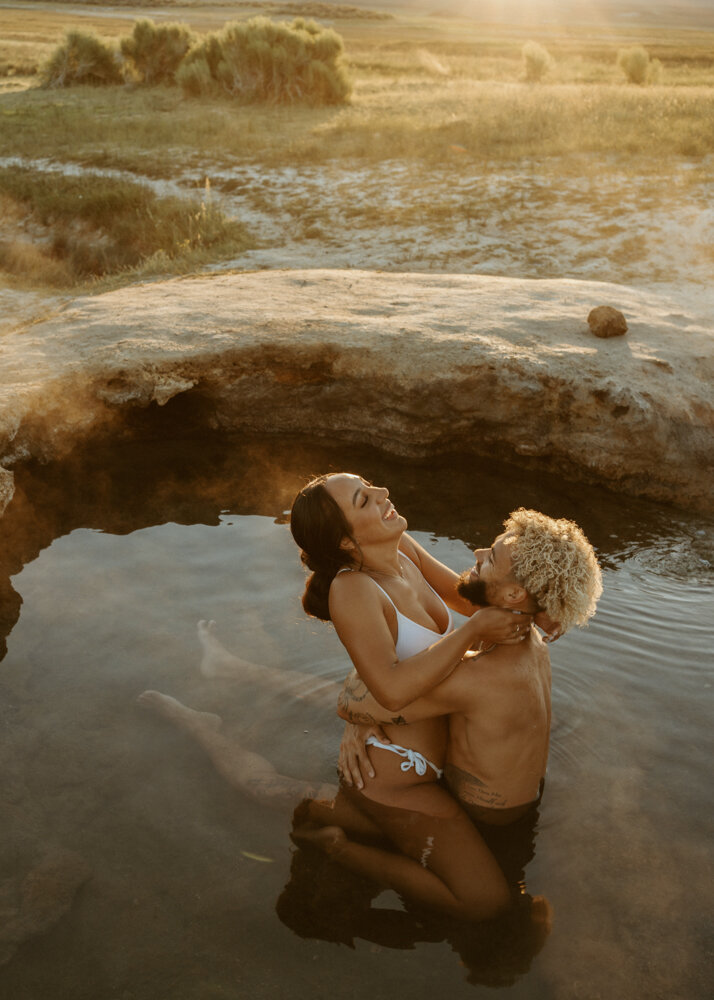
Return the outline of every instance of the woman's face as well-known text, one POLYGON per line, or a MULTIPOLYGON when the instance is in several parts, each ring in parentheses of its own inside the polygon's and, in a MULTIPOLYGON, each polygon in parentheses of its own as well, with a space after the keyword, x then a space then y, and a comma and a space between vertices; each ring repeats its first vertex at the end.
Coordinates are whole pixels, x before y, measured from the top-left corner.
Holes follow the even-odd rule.
POLYGON ((325 481, 325 488, 337 503, 351 527, 353 539, 361 546, 373 543, 377 543, 400 536, 407 526, 406 519, 398 514, 390 500, 388 490, 382 487, 375 487, 357 475, 344 473, 331 476, 325 481))

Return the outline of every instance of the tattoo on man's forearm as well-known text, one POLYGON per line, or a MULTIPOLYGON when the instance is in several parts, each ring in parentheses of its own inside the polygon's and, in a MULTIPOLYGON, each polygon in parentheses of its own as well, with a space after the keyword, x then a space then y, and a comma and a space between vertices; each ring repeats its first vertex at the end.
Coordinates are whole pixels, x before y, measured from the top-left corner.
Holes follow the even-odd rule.
POLYGON ((360 710, 358 706, 365 700, 370 693, 363 681, 354 673, 346 679, 338 696, 338 710, 341 717, 354 724, 379 725, 386 721, 390 721, 396 725, 407 725, 406 720, 401 716, 394 717, 390 720, 383 720, 378 723, 375 716, 360 710))
POLYGON ((350 699, 357 701, 363 701, 367 696, 369 692, 363 681, 357 676, 353 677, 350 675, 344 682, 340 698, 344 698, 346 703, 350 699))

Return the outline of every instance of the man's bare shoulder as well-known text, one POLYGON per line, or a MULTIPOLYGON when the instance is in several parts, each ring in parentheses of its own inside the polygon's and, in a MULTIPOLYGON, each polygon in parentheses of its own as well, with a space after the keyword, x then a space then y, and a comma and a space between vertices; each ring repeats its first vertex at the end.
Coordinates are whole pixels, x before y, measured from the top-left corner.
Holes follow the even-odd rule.
POLYGON ((531 630, 530 646, 533 651, 540 661, 545 664, 550 664, 550 652, 548 644, 544 640, 537 628, 533 627, 531 630))
POLYGON ((440 689, 449 690, 449 696, 453 706, 450 711, 451 714, 467 717, 472 713, 478 711, 483 704, 492 683, 492 677, 496 674, 486 662, 488 658, 485 654, 479 653, 474 655, 467 655, 459 664, 449 677, 439 685, 440 689))
POLYGON ((501 686, 512 671, 531 666, 540 667, 550 663, 548 647, 536 630, 533 629, 528 642, 496 645, 490 649, 479 653, 472 659, 464 662, 469 663, 474 679, 478 679, 483 690, 483 684, 492 683, 497 686, 501 686))

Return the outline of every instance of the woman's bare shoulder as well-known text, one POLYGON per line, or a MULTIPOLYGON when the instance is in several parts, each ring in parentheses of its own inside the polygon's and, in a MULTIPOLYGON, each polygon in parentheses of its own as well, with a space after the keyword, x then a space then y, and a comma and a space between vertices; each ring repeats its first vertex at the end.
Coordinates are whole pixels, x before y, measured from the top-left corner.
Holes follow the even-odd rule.
POLYGON ((377 623, 385 621, 385 616, 388 612, 389 603, 383 593, 366 574, 357 571, 340 573, 332 582, 328 600, 331 619, 341 639, 352 656, 351 641, 358 639, 362 642, 369 636, 374 636, 377 623), (365 622, 371 622, 373 627, 365 630, 365 622))
POLYGON ((360 596, 378 592, 367 575, 358 571, 347 570, 338 573, 334 578, 330 587, 330 600, 353 599, 360 596))

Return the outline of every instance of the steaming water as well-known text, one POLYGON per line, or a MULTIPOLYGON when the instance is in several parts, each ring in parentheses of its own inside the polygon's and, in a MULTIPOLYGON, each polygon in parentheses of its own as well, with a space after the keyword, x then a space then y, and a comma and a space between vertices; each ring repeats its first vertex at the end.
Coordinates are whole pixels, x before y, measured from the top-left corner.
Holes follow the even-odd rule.
POLYGON ((711 758, 711 523, 595 490, 457 459, 417 467, 348 449, 330 451, 297 443, 146 442, 91 452, 60 469, 28 470, 2 526, 4 559, 23 602, 0 672, 3 783, 0 911, 10 921, 20 899, 20 880, 48 854, 67 849, 83 860, 90 875, 55 925, 27 938, 0 972, 2 996, 62 1000, 315 997, 480 996, 500 981, 503 996, 522 998, 668 997, 692 1000, 709 995, 711 758), (340 727, 331 714, 237 681, 208 681, 199 674, 195 622, 213 617, 228 648, 256 662, 314 672, 317 685, 344 676, 348 662, 331 628, 306 620, 299 605, 303 576, 284 518, 292 496, 307 474, 345 466, 385 483, 419 540, 456 569, 469 565, 469 544, 490 542, 508 511, 520 503, 580 521, 603 562, 605 590, 598 614, 587 631, 570 634, 552 647, 554 724, 549 772, 527 887, 548 897, 554 908, 554 930, 540 953, 469 972, 449 942, 423 922, 398 939, 381 932, 382 922, 404 908, 390 891, 360 907, 353 883, 319 867, 292 888, 299 918, 288 928, 275 911, 292 867, 288 815, 253 803, 227 786, 188 737, 136 705, 136 694, 152 687, 224 717, 226 731, 289 774, 332 781, 340 727))

